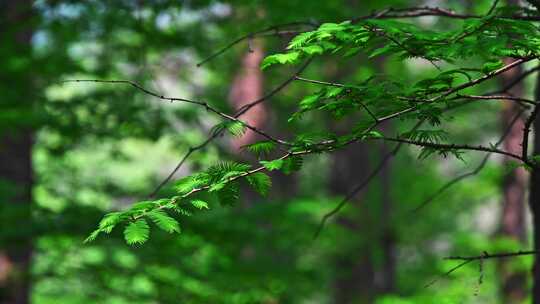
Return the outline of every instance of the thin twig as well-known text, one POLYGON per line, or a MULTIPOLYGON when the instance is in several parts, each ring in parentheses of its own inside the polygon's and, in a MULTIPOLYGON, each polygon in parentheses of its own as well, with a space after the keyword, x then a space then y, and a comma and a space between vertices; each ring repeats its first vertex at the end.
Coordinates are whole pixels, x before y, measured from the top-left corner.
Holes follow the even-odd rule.
MULTIPOLYGON (((360 183, 348 193, 344 199, 330 211, 324 215, 320 222, 318 227, 314 235, 314 239, 318 238, 327 221, 333 216, 339 212, 347 203, 347 202, 353 198, 377 176, 384 168, 386 164, 390 159, 392 157, 397 154, 402 147, 403 143, 398 143, 393 150, 386 154, 375 169, 360 183)), ((413 127, 411 131, 413 131, 417 129, 423 124, 425 120, 421 120, 413 127)))
POLYGON ((159 99, 168 101, 173 102, 178 101, 185 102, 198 105, 204 107, 206 110, 233 122, 241 123, 244 126, 254 132, 278 144, 287 146, 291 146, 292 144, 284 140, 276 138, 261 130, 235 117, 222 112, 211 106, 210 106, 208 102, 193 100, 184 98, 174 97, 167 97, 163 95, 158 94, 147 89, 137 83, 133 81, 127 80, 111 80, 89 79, 75 79, 71 80, 65 80, 61 82, 92 82, 97 83, 120 84, 127 84, 132 86, 146 94, 155 97, 159 99))
POLYGON ((363 27, 379 36, 383 37, 389 40, 410 54, 414 56, 417 56, 422 58, 426 60, 438 70, 441 71, 441 68, 431 59, 425 57, 413 50, 412 50, 400 42, 400 41, 386 33, 386 32, 380 29, 374 28, 367 26, 367 25, 363 27))
MULTIPOLYGON (((271 98, 291 83, 293 82, 293 80, 307 68, 311 61, 312 60, 308 60, 305 64, 298 69, 294 74, 283 82, 278 86, 259 99, 253 101, 240 108, 234 116, 237 118, 244 114, 252 108, 258 104, 263 102, 271 98)), ((182 166, 189 156, 196 151, 203 149, 223 132, 223 130, 219 130, 219 131, 212 134, 202 143, 196 146, 193 146, 189 148, 187 153, 183 156, 181 161, 178 164, 162 182, 155 188, 150 197, 154 197, 172 178, 176 173, 182 166)))
POLYGON ((219 56, 237 44, 245 40, 248 40, 261 35, 267 36, 272 35, 281 35, 279 29, 281 28, 293 26, 308 26, 314 29, 319 24, 311 22, 293 22, 276 25, 271 26, 267 28, 246 34, 236 39, 217 51, 213 53, 209 56, 205 58, 197 64, 197 68, 219 56))
MULTIPOLYGON (((195 188, 188 192, 180 196, 176 196, 171 199, 169 203, 175 204, 179 203, 181 200, 200 192, 210 189, 213 185, 207 185, 197 188, 195 188)), ((264 165, 256 168, 242 173, 234 176, 222 182, 222 183, 227 184, 237 180, 267 169, 264 165)), ((303 155, 313 153, 313 151, 309 150, 302 151, 294 151, 288 152, 276 160, 284 160, 289 158, 295 156, 303 155)), ((144 212, 132 218, 135 220, 144 216, 147 214, 144 212)), ((163 209, 168 208, 168 205, 161 205, 154 210, 159 209, 163 209)))
POLYGON ((447 144, 430 142, 418 141, 402 138, 384 137, 372 139, 381 139, 389 141, 406 143, 407 144, 430 148, 438 149, 455 150, 461 150, 476 151, 492 153, 504 155, 511 157, 526 163, 526 160, 519 155, 514 154, 506 151, 494 148, 487 147, 479 145, 476 146, 464 144, 447 144))
POLYGON ((487 15, 491 15, 495 9, 498 4, 499 0, 494 0, 487 14, 487 15))
POLYGON ((522 144, 522 157, 523 159, 528 160, 528 154, 529 136, 531 129, 533 123, 540 111, 540 106, 536 105, 533 111, 526 121, 524 125, 522 144))
POLYGON ((336 214, 353 198, 365 187, 380 173, 385 166, 389 159, 393 156, 398 152, 402 145, 401 143, 395 146, 393 150, 385 155, 377 167, 359 184, 349 192, 343 200, 330 211, 323 216, 314 235, 314 239, 317 239, 324 227, 326 223, 330 218, 336 214))
POLYGON ((474 256, 450 256, 443 258, 446 260, 455 260, 470 261, 490 259, 504 258, 520 256, 531 255, 535 255, 539 253, 540 253, 539 251, 531 250, 527 251, 507 252, 490 254, 487 252, 483 252, 483 254, 474 256))
MULTIPOLYGON (((484 251, 482 255, 472 256, 452 256, 443 258, 446 260, 458 260, 462 261, 461 263, 452 268, 448 271, 442 275, 428 283, 423 287, 427 288, 431 286, 435 283, 441 278, 448 276, 453 272, 466 265, 474 261, 480 261, 482 264, 484 260, 489 259, 507 258, 512 257, 528 255, 535 255, 539 253, 538 251, 523 251, 504 253, 500 253, 490 254, 484 251)), ((482 276, 479 280, 482 281, 482 276)))
POLYGON ((314 80, 298 76, 294 78, 296 79, 295 80, 303 81, 304 82, 316 84, 321 85, 339 87, 345 87, 346 85, 338 83, 328 82, 323 81, 319 80, 314 80))
POLYGON ((540 70, 540 66, 536 66, 536 67, 530 69, 524 72, 514 79, 504 87, 498 91, 486 94, 487 95, 495 94, 500 93, 506 93, 525 78, 534 73, 540 70))
MULTIPOLYGON (((433 201, 443 193, 454 185, 458 183, 462 180, 477 174, 484 168, 492 154, 488 152, 478 166, 472 171, 461 175, 451 180, 444 185, 426 199, 420 204, 410 212, 417 212, 425 207, 433 201)), ((519 111, 514 117, 499 140, 495 143, 494 147, 498 147, 506 138, 510 133, 514 124, 518 121, 524 111, 519 111)))
MULTIPOLYGON (((360 21, 374 19, 389 19, 414 18, 428 16, 443 17, 457 19, 479 19, 485 17, 481 15, 465 14, 457 13, 453 11, 436 7, 424 7, 416 7, 401 9, 389 8, 380 12, 358 17, 352 19, 353 24, 360 21)), ((495 18, 504 19, 509 19, 529 21, 533 21, 535 22, 540 21, 540 16, 514 15, 510 15, 508 16, 498 16, 495 18)))
POLYGON ((452 268, 448 271, 441 275, 437 278, 434 279, 430 282, 424 286, 424 288, 428 288, 434 284, 440 279, 450 275, 452 273, 462 267, 473 261, 471 260, 466 260, 464 261, 452 268))
POLYGON ((455 99, 460 98, 466 98, 480 100, 507 100, 520 102, 530 104, 534 106, 538 104, 538 102, 529 99, 517 97, 506 95, 467 95, 457 94, 455 99))
MULTIPOLYGON (((262 97, 242 107, 233 117, 226 114, 228 119, 232 118, 237 121, 240 116, 244 114, 256 105, 269 99, 279 92, 289 84, 294 81, 295 77, 304 71, 312 60, 310 59, 290 77, 278 86, 262 97)), ((220 130, 207 138, 205 141, 198 145, 189 147, 186 153, 175 167, 164 180, 160 182, 156 188, 149 194, 150 198, 154 197, 172 178, 183 165, 192 153, 205 147, 222 133, 224 130, 220 130)), ((65 82, 98 82, 111 83, 128 84, 145 93, 154 97, 171 101, 182 101, 201 105, 208 109, 212 109, 204 102, 194 101, 182 98, 172 98, 166 97, 160 94, 157 94, 145 88, 134 82, 125 80, 66 80, 65 82)), ((215 112, 219 112, 216 109, 215 112)))

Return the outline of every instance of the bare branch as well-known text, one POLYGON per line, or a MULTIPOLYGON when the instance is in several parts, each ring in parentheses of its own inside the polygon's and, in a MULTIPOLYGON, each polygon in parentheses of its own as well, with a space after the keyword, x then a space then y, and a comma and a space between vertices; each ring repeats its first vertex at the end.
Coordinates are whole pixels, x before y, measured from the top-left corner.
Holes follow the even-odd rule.
POLYGON ((491 15, 495 9, 498 4, 499 0, 494 0, 487 14, 487 15, 491 15))
POLYGON ((298 76, 294 78, 297 80, 305 82, 310 83, 327 86, 341 87, 345 87, 346 85, 338 83, 327 82, 323 81, 310 79, 298 76))
POLYGON ((471 261, 489 259, 505 258, 512 257, 530 255, 535 255, 539 253, 540 253, 539 251, 536 251, 533 250, 529 251, 523 251, 511 252, 499 253, 489 254, 488 252, 484 252, 482 255, 470 256, 452 256, 446 257, 443 259, 448 260, 454 260, 471 261))
MULTIPOLYGON (((470 263, 475 261, 479 261, 482 265, 485 259, 496 259, 513 257, 529 255, 535 255, 539 253, 538 251, 517 251, 519 252, 514 252, 500 253, 490 254, 484 251, 482 255, 472 256, 452 256, 443 258, 446 260, 458 260, 462 262, 449 270, 438 278, 435 279, 429 283, 425 285, 425 289, 431 286, 439 280, 439 279, 449 275, 453 272, 466 265, 470 263)), ((479 278, 479 282, 481 282, 483 273, 480 273, 481 277, 479 278)))
POLYGON ((529 136, 531 129, 533 123, 536 118, 540 112, 540 106, 536 105, 530 116, 528 118, 524 125, 523 137, 522 142, 522 157, 524 160, 528 160, 528 152, 529 136))
POLYGON ((414 56, 417 56, 426 60, 438 70, 441 71, 441 68, 432 60, 423 56, 415 51, 409 48, 400 42, 400 41, 389 35, 384 31, 380 29, 374 28, 371 27, 366 25, 367 26, 364 26, 367 30, 381 37, 383 37, 395 44, 410 54, 414 56))
POLYGON ((398 152, 402 145, 398 143, 392 151, 385 155, 377 167, 371 172, 369 176, 365 179, 349 192, 343 200, 330 211, 323 216, 314 235, 314 239, 317 239, 324 227, 326 223, 330 218, 336 214, 353 198, 375 178, 382 170, 391 157, 392 157, 398 152))
POLYGON ((273 96, 294 81, 312 62, 312 58, 310 58, 290 77, 274 89, 264 96, 239 108, 234 116, 235 117, 239 117, 245 113, 258 104, 263 102, 273 96))
MULTIPOLYGON (((149 197, 154 197, 172 178, 190 156, 193 153, 204 148, 216 138, 222 134, 223 130, 219 130, 219 131, 209 136, 205 141, 198 145, 189 147, 187 152, 184 155, 180 161, 164 180, 158 184, 158 185, 149 195, 149 197)), ((234 118, 238 118, 256 105, 265 101, 271 98, 291 83, 301 73, 305 70, 312 60, 309 60, 290 77, 275 88, 262 97, 242 107, 234 116, 234 118)), ((121 81, 112 81, 131 85, 144 92, 158 98, 162 98, 162 95, 151 92, 133 82, 121 81)))
POLYGON ((540 70, 540 66, 536 66, 536 67, 530 69, 524 72, 513 80, 500 90, 492 93, 488 93, 487 95, 495 94, 500 93, 506 93, 525 78, 534 73, 540 70))
POLYGON ((437 282, 438 282, 439 279, 448 276, 455 271, 473 261, 471 260, 466 260, 452 268, 437 278, 436 278, 424 286, 424 288, 428 288, 437 282))
MULTIPOLYGON (((481 15, 465 14, 457 13, 453 11, 436 7, 424 7, 414 7, 401 9, 389 8, 382 11, 359 17, 352 19, 353 24, 360 21, 372 19, 391 19, 414 18, 428 16, 442 17, 456 19, 479 19, 485 17, 481 15)), ((540 16, 532 15, 511 15, 509 16, 499 16, 496 18, 530 21, 540 21, 540 16)))
MULTIPOLYGON (((278 36, 283 34, 280 29, 293 26, 307 26, 311 28, 315 28, 319 25, 317 23, 305 21, 301 21, 297 22, 293 22, 275 25, 269 27, 258 31, 252 32, 238 38, 209 56, 205 58, 196 65, 199 67, 224 53, 231 48, 242 41, 251 39, 258 36, 278 36)), ((291 32, 286 30, 287 35, 291 33, 296 34, 303 32, 301 31, 295 31, 291 32)))
POLYGON ((173 102, 178 101, 185 102, 198 105, 204 107, 206 110, 233 122, 237 122, 256 133, 278 144, 287 146, 291 146, 292 144, 284 140, 276 138, 257 128, 241 120, 236 117, 232 116, 220 111, 215 108, 210 106, 209 103, 203 101, 199 101, 176 97, 168 97, 155 93, 132 81, 128 80, 110 80, 88 79, 76 79, 72 80, 65 80, 61 82, 91 82, 98 83, 121 84, 128 84, 143 92, 148 95, 155 97, 159 99, 168 101, 173 102))
POLYGON ((402 138, 383 137, 381 138, 372 138, 375 139, 381 139, 389 141, 398 142, 430 148, 438 149, 457 150, 461 150, 478 151, 499 154, 508 156, 514 158, 523 162, 527 162, 521 156, 503 150, 481 146, 480 145, 476 146, 463 144, 446 144, 429 142, 425 142, 406 139, 402 138))
POLYGON ((506 95, 467 95, 457 94, 455 99, 462 98, 474 99, 479 100, 505 100, 516 101, 520 103, 520 104, 523 103, 530 104, 534 106, 538 104, 538 102, 528 99, 517 97, 506 95))
MULTIPOLYGON (((484 168, 492 154, 488 153, 483 159, 477 167, 472 171, 461 175, 455 178, 448 182, 431 195, 415 208, 411 212, 417 212, 425 207, 434 200, 447 190, 462 180, 477 174, 484 168)), ((523 113, 523 111, 519 111, 514 117, 506 129, 504 133, 494 146, 498 148, 509 134, 513 126, 519 119, 523 113)))
MULTIPOLYGON (((339 212, 347 203, 347 202, 353 198, 375 178, 384 168, 386 164, 390 159, 392 157, 397 154, 402 147, 403 143, 398 143, 393 150, 386 154, 375 169, 360 183, 348 193, 344 199, 333 209, 329 212, 325 214, 321 220, 317 229, 314 235, 314 239, 318 238, 327 221, 333 216, 339 212)), ((425 120, 421 120, 410 130, 413 131, 419 128, 423 124, 425 120)))

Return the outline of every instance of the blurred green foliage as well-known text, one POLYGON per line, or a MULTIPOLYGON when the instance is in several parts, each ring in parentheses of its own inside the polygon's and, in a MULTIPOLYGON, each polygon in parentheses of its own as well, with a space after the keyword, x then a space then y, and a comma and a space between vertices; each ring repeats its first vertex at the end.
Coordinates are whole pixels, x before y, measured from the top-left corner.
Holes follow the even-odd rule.
MULTIPOLYGON (((27 124, 36 130, 33 157, 35 177, 32 226, 36 232, 32 270, 32 303, 334 303, 335 281, 352 270, 338 267, 336 261, 345 258, 354 259, 360 252, 371 259, 377 272, 382 269, 381 229, 387 224, 394 230, 398 250, 396 288, 392 294, 374 291, 373 303, 496 303, 498 298, 496 263, 486 262, 483 268, 483 284, 479 284, 478 263, 472 263, 446 277, 439 277, 456 264, 441 258, 453 254, 475 254, 484 251, 521 249, 515 241, 494 237, 498 215, 494 212, 500 200, 500 186, 504 169, 493 159, 480 174, 455 186, 417 213, 410 212, 447 181, 481 161, 481 155, 464 155, 464 162, 436 157, 417 162, 418 149, 407 148, 392 161, 391 189, 386 189, 381 180, 375 180, 362 195, 362 205, 349 205, 340 213, 340 220, 362 223, 362 232, 347 229, 337 221, 327 224, 319 238, 312 239, 321 218, 341 200, 328 189, 331 159, 325 153, 304 157, 302 169, 292 175, 298 189, 267 188, 267 179, 261 176, 249 182, 268 196, 249 195, 234 206, 222 206, 212 197, 203 193, 193 205, 180 210, 173 223, 162 216, 151 220, 176 234, 152 228, 148 242, 134 246, 126 245, 121 228, 90 243, 82 243, 106 213, 128 210, 135 202, 143 201, 188 150, 206 139, 212 127, 221 121, 195 105, 161 102, 127 86, 92 83, 60 83, 67 79, 129 79, 164 94, 204 100, 211 105, 228 113, 233 112, 226 98, 241 58, 250 49, 245 41, 198 69, 195 64, 238 37, 264 27, 296 21, 339 22, 387 8, 421 5, 420 1, 306 1, 40 1, 34 3, 32 54, 24 57, 8 45, 0 46, 0 55, 13 76, 0 87, 4 101, 0 115, 0 130, 27 124), (388 191, 393 203, 392 214, 385 214, 381 206, 383 192, 388 191), (36 100, 32 109, 15 104, 21 97, 36 100), (18 77, 29 72, 33 85, 18 77), (428 288, 424 286, 437 277, 438 281, 428 288)), ((320 79, 337 75, 344 82, 360 82, 376 71, 409 79, 436 77, 439 71, 413 60, 372 60, 362 55, 348 59, 328 56, 310 66, 304 76, 320 79)), ((276 133, 311 131, 318 135, 337 124, 316 111, 298 120, 287 121, 300 102, 306 112, 315 109, 302 97, 315 92, 312 84, 296 82, 270 100, 276 133)), ((492 140, 498 133, 497 105, 489 103, 451 111, 441 123, 455 139, 465 142, 492 140)), ((227 140, 221 137, 206 148, 193 154, 174 180, 224 162, 243 160, 227 149, 227 140)), ((265 74, 265 89, 269 91, 294 72, 294 67, 271 68, 265 74)), ((490 1, 448 1, 448 7, 477 14, 489 9, 490 1)), ((269 54, 283 52, 291 36, 259 38, 269 54)), ((382 158, 380 149, 369 149, 369 165, 358 169, 367 171, 382 158)), ((426 20, 431 28, 459 27, 447 20, 426 20)), ((531 258, 517 258, 511 263, 517 269, 531 269, 531 258)), ((491 70, 494 66, 484 65, 485 58, 475 59, 469 65, 491 70)), ((249 149, 262 155, 272 149, 262 143, 249 149)), ((7 207, 1 206, 2 219, 16 218, 7 207)), ((175 196, 174 186, 161 190, 161 197, 175 196)), ((301 52, 319 55, 320 49, 304 47, 301 52)), ((0 183, 1 197, 8 196, 10 187, 0 183)), ((269 57, 282 64, 296 58, 269 57)), ((130 243, 140 243, 136 230, 133 237, 126 237, 130 243)), ((385 90, 382 84, 365 90, 385 90)), ((494 89, 497 84, 485 84, 482 89, 494 89)), ((396 132, 402 132, 413 123, 408 122, 396 132)), ((3 238, 14 232, 2 229, 3 238)))

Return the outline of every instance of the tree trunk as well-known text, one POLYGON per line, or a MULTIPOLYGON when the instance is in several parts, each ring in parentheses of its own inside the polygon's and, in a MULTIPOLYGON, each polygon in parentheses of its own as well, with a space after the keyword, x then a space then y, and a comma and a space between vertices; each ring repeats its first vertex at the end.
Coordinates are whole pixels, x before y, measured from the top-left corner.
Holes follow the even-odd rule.
MULTIPOLYGON (((351 199, 350 204, 357 207, 353 218, 342 216, 337 217, 338 223, 348 230, 351 235, 359 235, 355 239, 360 241, 354 246, 353 252, 344 252, 337 259, 335 268, 337 272, 334 282, 334 303, 371 303, 375 295, 375 269, 371 255, 374 241, 370 236, 377 235, 372 230, 373 225, 368 224, 369 216, 365 210, 369 207, 362 200, 360 192, 355 198, 351 199)), ((332 174, 330 182, 330 189, 335 195, 345 196, 360 182, 367 177, 369 160, 365 144, 355 144, 335 152, 333 156, 332 174)))
MULTIPOLYGON (((526 241, 525 210, 525 195, 527 187, 527 173, 524 168, 516 168, 507 174, 504 179, 502 187, 503 193, 503 209, 501 219, 500 235, 515 239, 524 245, 526 241)), ((523 272, 517 272, 512 270, 508 261, 503 259, 499 261, 498 266, 501 296, 504 303, 520 303, 527 297, 526 282, 527 274, 523 272)), ((523 117, 520 117, 511 128, 503 143, 505 150, 520 155, 522 148, 523 131, 525 122, 523 117)), ((502 127, 504 132, 520 110, 518 104, 514 102, 508 101, 503 104, 502 119, 502 127)), ((523 72, 521 66, 508 71, 502 75, 502 86, 505 86, 514 80, 523 72)), ((508 93, 514 96, 523 96, 524 91, 524 87, 523 83, 519 83, 512 88, 508 93)), ((519 1, 513 0, 507 0, 506 5, 519 5, 519 1)), ((509 165, 512 160, 505 158, 505 163, 509 165)))
MULTIPOLYGON (((531 211, 533 220, 534 248, 537 252, 540 251, 540 167, 536 166, 531 173, 530 184, 529 207, 531 211)), ((532 294, 533 303, 538 304, 540 303, 540 255, 536 255, 533 270, 533 296, 532 294)), ((540 155, 540 116, 537 116, 533 124, 534 130, 533 155, 540 155)), ((535 96, 535 100, 540 100, 540 75, 538 75, 535 96)))
MULTIPOLYGON (((391 185, 392 163, 390 159, 384 166, 381 172, 381 185, 382 207, 380 215, 380 223, 382 223, 382 237, 380 241, 383 254, 383 263, 381 272, 380 289, 382 293, 391 293, 395 290, 396 272, 396 260, 397 246, 396 234, 393 225, 392 226, 393 203, 391 195, 391 185)), ((381 155, 386 155, 391 152, 387 144, 383 144, 381 151, 381 155)))
MULTIPOLYGON (((236 76, 232 86, 229 98, 234 108, 238 109, 262 97, 263 95, 263 75, 260 67, 260 63, 265 55, 262 46, 256 41, 252 41, 250 48, 250 52, 245 55, 241 64, 241 68, 236 76)), ((259 103, 243 115, 241 119, 250 125, 262 129, 268 117, 265 103, 259 103)), ((232 142, 233 148, 238 152, 245 145, 254 142, 261 137, 252 130, 247 130, 244 135, 236 139, 232 142)))
MULTIPOLYGON (((506 237, 514 239, 524 245, 526 241, 525 212, 525 197, 527 186, 527 173, 525 169, 520 167, 512 170, 505 176, 502 187, 503 197, 503 208, 501 218, 500 235, 506 237)), ((517 272, 512 270, 508 261, 504 260, 500 260, 498 266, 501 288, 501 294, 504 303, 520 303, 525 299, 527 294, 526 287, 526 280, 527 274, 523 272, 517 272)), ((521 116, 513 125, 503 143, 505 150, 516 154, 521 154, 524 124, 524 120, 521 116)), ((514 118, 520 111, 519 107, 516 102, 508 101, 503 104, 503 109, 501 117, 503 133, 506 130, 514 118)), ((502 87, 511 82, 520 75, 522 69, 516 68, 507 72, 502 75, 502 87)), ((509 93, 514 96, 523 96, 523 85, 520 83, 512 88, 509 93)), ((514 161, 506 157, 504 161, 508 166, 514 161)))
POLYGON ((20 304, 29 303, 30 293, 30 279, 29 270, 32 249, 31 242, 31 219, 30 208, 31 204, 32 172, 31 157, 33 133, 30 126, 32 121, 31 80, 28 72, 29 66, 23 63, 31 60, 31 35, 30 22, 32 1, 23 0, 0 1, 0 30, 1 60, 13 60, 19 63, 9 62, 2 63, 0 88, 2 101, 0 108, 0 112, 14 114, 17 119, 2 121, 1 124, 8 124, 0 129, 0 273, 0 303, 20 304))

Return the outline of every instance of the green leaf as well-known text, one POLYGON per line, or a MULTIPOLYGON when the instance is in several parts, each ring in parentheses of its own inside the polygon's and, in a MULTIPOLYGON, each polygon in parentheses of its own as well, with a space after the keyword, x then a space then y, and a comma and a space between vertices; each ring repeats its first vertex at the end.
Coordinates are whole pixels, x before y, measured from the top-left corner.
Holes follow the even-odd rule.
POLYGON ((303 98, 300 102, 299 104, 301 109, 306 110, 308 110, 313 108, 316 106, 318 106, 320 97, 320 93, 316 93, 316 94, 309 95, 303 98))
POLYGON ((329 98, 337 97, 339 95, 344 91, 344 88, 342 87, 333 87, 328 89, 326 93, 326 97, 329 98))
POLYGON ((289 174, 296 171, 300 170, 303 164, 303 159, 301 156, 295 155, 284 160, 282 170, 285 174, 289 174))
POLYGON ((321 54, 325 51, 324 50, 321 46, 317 45, 312 45, 305 47, 301 48, 301 50, 305 53, 309 55, 320 54, 321 54))
POLYGON ((220 182, 218 183, 212 184, 208 190, 210 192, 215 192, 220 190, 224 188, 227 184, 227 182, 220 182))
POLYGON ((261 141, 243 146, 243 148, 245 148, 249 151, 253 153, 258 155, 267 154, 271 152, 271 151, 275 149, 276 145, 274 142, 268 140, 266 141, 261 141))
POLYGON ((486 73, 486 74, 496 70, 504 66, 504 62, 501 60, 496 60, 494 61, 490 61, 485 63, 482 67, 482 72, 486 73))
POLYGON ((171 217, 164 211, 159 209, 156 209, 146 214, 160 229, 161 229, 169 233, 178 232, 180 232, 180 229, 179 224, 177 220, 171 217))
POLYGON ((261 64, 261 67, 263 70, 275 64, 290 64, 297 63, 300 58, 300 53, 296 51, 292 51, 294 52, 290 52, 282 54, 277 54, 271 55, 266 57, 261 64))
POLYGON ((297 35, 292 39, 287 48, 290 49, 295 49, 302 46, 313 36, 314 32, 305 32, 297 35))
POLYGON ((195 200, 191 201, 191 203, 194 207, 200 210, 205 209, 209 209, 209 207, 208 203, 202 200, 195 200))
POLYGON ((271 180, 269 176, 261 172, 257 172, 246 177, 249 183, 254 189, 256 191, 262 195, 265 196, 267 195, 269 190, 271 186, 271 180))
POLYGON ((368 57, 369 58, 371 58, 385 54, 393 50, 394 50, 394 46, 390 44, 388 44, 383 47, 375 49, 368 57))
POLYGON ((88 243, 94 241, 100 233, 102 231, 99 229, 94 230, 83 242, 86 243, 88 243))
POLYGON ((123 213, 119 212, 111 212, 113 213, 106 214, 99 224, 99 230, 106 233, 110 233, 116 225, 120 222, 121 222, 123 213))
POLYGON ((385 137, 379 132, 374 130, 369 132, 363 136, 363 139, 372 139, 381 138, 385 137))
POLYGON ((260 162, 266 169, 270 171, 277 170, 281 169, 284 163, 285 162, 281 159, 275 159, 277 160, 267 161, 260 161, 260 162))
POLYGON ((154 208, 155 204, 153 201, 142 201, 136 203, 131 206, 130 211, 138 212, 139 211, 145 211, 154 208))
POLYGON ((198 178, 202 176, 201 174, 194 176, 188 176, 181 179, 176 183, 175 188, 176 189, 178 193, 183 194, 187 193, 191 191, 196 188, 202 187, 202 186, 206 185, 206 182, 204 178, 198 178))
POLYGON ((246 127, 245 124, 239 121, 232 121, 234 122, 229 122, 226 126, 227 130, 235 137, 240 137, 244 135, 246 131, 246 127))
POLYGON ((227 184, 226 184, 222 189, 217 192, 218 199, 221 205, 226 206, 230 206, 235 205, 239 198, 239 186, 237 182, 231 182, 227 184))
POLYGON ((247 164, 240 163, 229 161, 221 162, 217 164, 212 166, 206 170, 206 174, 209 176, 211 181, 218 181, 233 177, 240 174, 244 173, 249 170, 251 166, 247 164))
POLYGON ((138 244, 142 244, 148 240, 149 236, 149 227, 145 219, 139 219, 134 222, 132 222, 125 228, 124 233, 124 237, 126 241, 129 245, 138 244))

